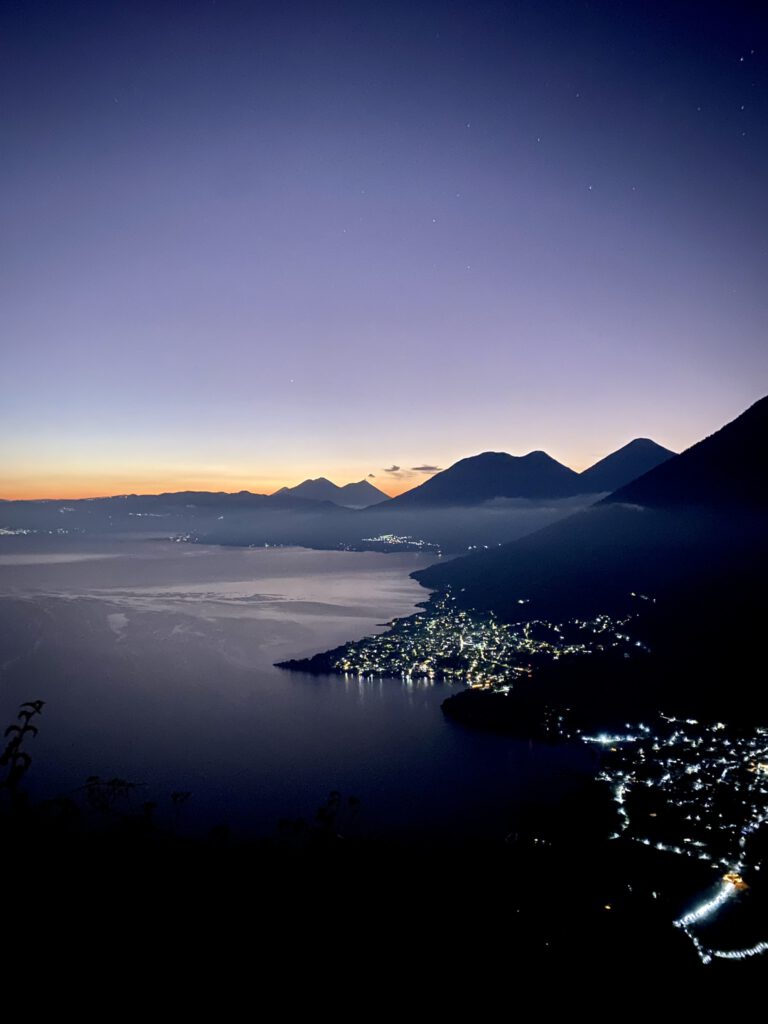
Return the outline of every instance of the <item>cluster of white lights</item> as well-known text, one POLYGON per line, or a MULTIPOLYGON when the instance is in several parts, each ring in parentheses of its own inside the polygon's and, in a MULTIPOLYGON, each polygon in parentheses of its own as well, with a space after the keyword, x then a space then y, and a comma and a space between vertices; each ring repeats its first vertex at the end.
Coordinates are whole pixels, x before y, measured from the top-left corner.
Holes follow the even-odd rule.
POLYGON ((582 740, 587 743, 597 743, 601 745, 608 746, 614 745, 618 743, 630 743, 637 742, 638 737, 630 735, 610 735, 602 733, 595 737, 587 736, 582 736, 582 740))
MULTIPOLYGON (((715 742, 726 755, 713 758, 710 754, 719 752, 705 736, 727 729, 723 722, 703 727, 704 731, 699 737, 679 727, 665 737, 658 735, 651 738, 649 725, 633 726, 626 722, 627 735, 600 734, 582 739, 605 748, 652 738, 650 759, 647 745, 636 748, 640 764, 656 763, 657 767, 673 768, 654 778, 638 778, 633 764, 635 756, 620 769, 604 767, 597 777, 610 784, 620 826, 611 838, 624 838, 658 850, 696 858, 722 868, 725 873, 713 894, 673 923, 685 933, 703 964, 711 963, 713 959, 741 960, 768 952, 768 939, 740 949, 717 949, 704 944, 697 933, 702 925, 717 914, 726 903, 737 898, 746 886, 741 877, 745 867, 742 858, 746 850, 748 837, 768 821, 768 807, 754 805, 755 798, 761 803, 766 790, 757 783, 748 785, 747 792, 752 793, 752 806, 748 808, 749 819, 739 827, 723 820, 723 813, 708 821, 715 809, 709 785, 729 784, 734 772, 747 766, 754 777, 760 775, 768 754, 768 747, 758 750, 766 730, 757 730, 749 744, 721 736, 715 742), (695 814, 695 804, 684 820, 698 823, 712 833, 731 832, 738 845, 738 863, 733 863, 734 848, 729 858, 723 850, 707 850, 701 839, 684 838, 681 846, 631 834, 631 818, 627 798, 633 786, 660 787, 670 806, 687 807, 688 801, 673 794, 678 781, 686 777, 697 776, 688 785, 688 792, 702 792, 700 814, 695 814), (664 752, 682 743, 692 753, 708 743, 704 761, 688 764, 664 752), (701 781, 706 772, 710 782, 701 781), (714 765, 722 766, 719 771, 712 770, 714 765)), ((660 715, 665 722, 695 727, 701 724, 696 720, 660 715)), ((759 865, 753 865, 752 870, 759 871, 759 865)))
POLYGON ((711 915, 736 894, 737 890, 734 885, 729 882, 723 882, 715 896, 709 900, 704 902, 684 916, 674 922, 674 926, 686 929, 691 925, 703 920, 711 915))

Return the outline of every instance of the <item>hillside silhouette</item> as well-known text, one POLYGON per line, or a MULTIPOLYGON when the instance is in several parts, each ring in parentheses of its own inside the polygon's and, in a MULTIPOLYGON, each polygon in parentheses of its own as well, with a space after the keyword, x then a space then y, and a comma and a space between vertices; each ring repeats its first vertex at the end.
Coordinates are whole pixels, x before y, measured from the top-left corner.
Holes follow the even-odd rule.
MULTIPOLYGON (((768 567, 768 543, 765 532, 766 494, 766 464, 760 453, 765 452, 768 400, 763 399, 727 426, 592 507, 512 543, 413 573, 422 585, 440 590, 450 586, 460 606, 493 611, 505 620, 638 613, 641 633, 654 652, 653 669, 642 676, 645 696, 669 702, 676 695, 690 704, 722 701, 722 688, 740 680, 730 715, 768 713, 768 698, 749 665, 747 639, 762 630, 763 589, 768 567)), ((614 665, 603 683, 600 700, 618 695, 620 674, 614 665)), ((591 666, 586 670, 589 686, 596 685, 597 674, 591 666)), ((629 706, 638 706, 637 692, 627 688, 629 706)), ((584 688, 572 690, 584 699, 584 688)))
POLYGON ((341 506, 353 508, 363 508, 389 500, 389 496, 365 480, 340 486, 323 477, 308 479, 293 487, 282 487, 273 497, 282 496, 319 501, 328 501, 341 506))
POLYGON ((585 493, 612 492, 632 481, 673 457, 675 453, 647 438, 637 438, 610 454, 582 472, 580 476, 585 493))
POLYGON ((388 507, 393 508, 448 506, 470 506, 501 498, 519 498, 536 500, 565 498, 582 493, 578 474, 541 451, 535 451, 523 456, 513 456, 503 452, 487 452, 461 460, 412 489, 391 500, 388 507))

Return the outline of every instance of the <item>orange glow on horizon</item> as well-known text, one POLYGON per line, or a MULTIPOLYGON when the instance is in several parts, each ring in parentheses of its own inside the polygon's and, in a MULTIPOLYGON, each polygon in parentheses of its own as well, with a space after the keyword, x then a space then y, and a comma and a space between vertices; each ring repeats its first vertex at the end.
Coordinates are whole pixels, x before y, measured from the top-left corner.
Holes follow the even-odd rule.
MULTIPOLYGON (((0 500, 76 500, 111 497, 129 494, 154 494, 197 491, 236 493, 245 490, 257 494, 271 495, 283 487, 295 486, 306 478, 260 479, 189 477, 165 479, 156 477, 144 478, 106 478, 102 476, 85 479, 73 476, 62 479, 60 484, 47 479, 43 481, 15 480, 0 484, 0 500)), ((394 490, 391 486, 382 487, 378 482, 370 481, 380 490, 392 497, 412 488, 420 481, 409 481, 394 490)), ((349 482, 337 480, 341 484, 349 482)))
MULTIPOLYGON (((249 474, 234 463, 221 470, 212 465, 196 467, 187 465, 177 470, 170 468, 147 469, 137 465, 127 466, 122 472, 74 463, 64 466, 38 468, 36 472, 28 471, 20 460, 0 474, 0 500, 73 500, 135 494, 155 494, 185 491, 201 491, 235 493, 244 490, 259 494, 272 494, 283 487, 293 487, 305 480, 325 476, 338 485, 365 480, 390 497, 395 497, 423 483, 434 475, 407 470, 399 477, 381 471, 370 477, 366 469, 346 463, 323 470, 306 465, 288 475, 284 467, 270 467, 265 475, 249 474)), ((604 451, 581 452, 579 457, 558 459, 579 473, 608 453, 604 451)), ((446 468, 467 455, 460 453, 439 463, 446 468)))

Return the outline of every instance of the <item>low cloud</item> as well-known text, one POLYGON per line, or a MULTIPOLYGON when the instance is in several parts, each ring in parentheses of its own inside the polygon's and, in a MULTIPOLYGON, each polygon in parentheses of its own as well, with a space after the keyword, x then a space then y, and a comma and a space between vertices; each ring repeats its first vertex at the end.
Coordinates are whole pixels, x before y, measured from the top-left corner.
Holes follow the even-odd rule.
POLYGON ((390 466, 382 470, 393 479, 406 480, 412 478, 415 474, 430 475, 441 472, 441 467, 434 465, 424 464, 408 468, 403 468, 395 463, 390 466))
POLYGON ((398 465, 395 464, 382 470, 393 479, 405 480, 410 478, 414 475, 412 470, 404 469, 398 465))

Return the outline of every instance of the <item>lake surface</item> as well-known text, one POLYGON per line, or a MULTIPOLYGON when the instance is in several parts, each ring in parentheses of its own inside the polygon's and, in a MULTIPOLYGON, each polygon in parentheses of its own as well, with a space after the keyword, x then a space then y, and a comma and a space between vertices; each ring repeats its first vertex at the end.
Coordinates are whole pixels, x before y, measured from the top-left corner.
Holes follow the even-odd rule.
POLYGON ((84 543, 30 536, 0 541, 0 724, 11 723, 22 700, 46 700, 39 736, 28 743, 33 762, 26 784, 36 797, 75 793, 88 775, 119 776, 143 784, 138 801, 153 799, 166 808, 172 791, 191 791, 183 827, 195 831, 225 822, 239 832, 271 836, 280 817, 310 817, 332 789, 362 801, 355 831, 401 838, 501 838, 513 829, 525 805, 562 798, 590 772, 594 755, 586 748, 554 747, 475 732, 445 719, 439 707, 449 687, 390 679, 366 681, 335 676, 314 677, 273 668, 274 661, 307 656, 382 629, 393 617, 411 614, 428 593, 407 575, 431 562, 429 556, 317 551, 296 548, 240 549, 137 540, 84 543))

